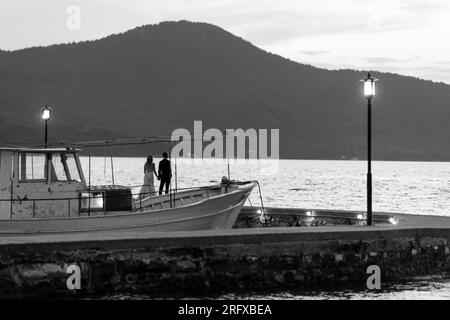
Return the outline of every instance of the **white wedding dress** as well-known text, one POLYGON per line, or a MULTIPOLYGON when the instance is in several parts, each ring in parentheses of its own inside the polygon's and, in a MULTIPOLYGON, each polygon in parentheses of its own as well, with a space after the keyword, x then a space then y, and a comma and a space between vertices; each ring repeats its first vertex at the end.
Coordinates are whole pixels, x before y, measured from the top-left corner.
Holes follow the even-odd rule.
POLYGON ((147 168, 145 172, 143 185, 141 189, 140 194, 141 198, 150 197, 156 195, 154 184, 154 168, 155 164, 153 163, 152 162, 151 168, 147 168))

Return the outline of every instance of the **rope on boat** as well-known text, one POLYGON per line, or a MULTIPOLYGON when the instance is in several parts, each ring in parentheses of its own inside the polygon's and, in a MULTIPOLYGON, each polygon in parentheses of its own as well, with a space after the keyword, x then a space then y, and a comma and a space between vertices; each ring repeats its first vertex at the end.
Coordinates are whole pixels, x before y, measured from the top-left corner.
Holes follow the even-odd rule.
MULTIPOLYGON (((52 144, 49 146, 55 146, 59 147, 63 146, 80 147, 91 147, 118 146, 133 145, 154 144, 161 143, 180 142, 174 139, 170 136, 152 136, 154 137, 149 137, 126 139, 119 139, 105 140, 91 141, 75 142, 71 142, 65 141, 52 144)), ((216 140, 210 140, 190 138, 191 139, 185 139, 192 142, 199 141, 212 142, 216 140)), ((28 147, 34 147, 39 145, 31 145, 28 147)), ((222 141, 227 138, 222 137, 222 141)))
POLYGON ((264 206, 262 194, 260 185, 259 181, 255 180, 258 186, 259 196, 260 196, 261 210, 262 217, 264 218, 264 222, 262 222, 262 226, 267 228, 268 224, 267 218, 264 206))
MULTIPOLYGON (((150 136, 148 137, 135 138, 115 139, 106 140, 84 141, 75 142, 71 141, 62 141, 54 143, 48 144, 49 147, 62 147, 60 146, 69 147, 103 147, 107 146, 110 147, 115 146, 134 145, 151 144, 158 143, 179 142, 171 136, 150 136)), ((37 144, 31 143, 16 143, 14 144, 8 143, 1 144, 7 147, 20 148, 28 147, 29 148, 41 147, 43 145, 41 143, 37 144)), ((228 139, 226 131, 225 132, 225 136, 219 137, 215 137, 215 139, 207 140, 202 137, 201 139, 192 138, 186 139, 192 142, 198 141, 211 142, 215 141, 216 139, 220 139, 224 140, 228 139)))

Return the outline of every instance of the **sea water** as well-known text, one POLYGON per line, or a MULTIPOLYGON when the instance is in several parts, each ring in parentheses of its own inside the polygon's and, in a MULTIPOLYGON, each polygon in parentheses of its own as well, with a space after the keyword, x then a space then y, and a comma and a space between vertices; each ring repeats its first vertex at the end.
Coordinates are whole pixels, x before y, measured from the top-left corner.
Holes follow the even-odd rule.
MULTIPOLYGON (((256 163, 237 163, 230 161, 230 179, 235 180, 259 180, 261 187, 262 198, 265 206, 353 210, 366 210, 366 161, 280 160, 276 165, 270 167, 256 163)), ((373 178, 373 210, 377 211, 431 215, 450 215, 450 162, 395 162, 375 161, 372 166, 373 178)), ((178 189, 208 185, 219 182, 222 177, 228 175, 228 166, 226 161, 218 162, 210 159, 199 161, 185 161, 177 160, 177 174, 175 183, 175 161, 172 159, 173 175, 172 188, 176 184, 178 189)), ((133 192, 138 193, 143 182, 145 158, 114 158, 114 183, 133 187, 133 192)), ((91 184, 112 184, 110 159, 97 157, 91 159, 91 184)), ((259 206, 261 202, 257 188, 249 199, 254 206, 259 206)), ((86 180, 89 178, 88 158, 81 158, 86 180)), ((155 177, 155 186, 158 187, 158 182, 155 177)))

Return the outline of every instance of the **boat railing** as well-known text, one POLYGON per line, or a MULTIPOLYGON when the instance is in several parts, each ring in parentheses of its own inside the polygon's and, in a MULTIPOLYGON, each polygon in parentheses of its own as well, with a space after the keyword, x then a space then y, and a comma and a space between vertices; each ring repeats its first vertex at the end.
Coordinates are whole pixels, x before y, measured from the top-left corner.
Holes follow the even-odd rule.
MULTIPOLYGON (((68 218, 72 216, 71 212, 74 207, 78 207, 77 214, 78 217, 85 213, 89 216, 93 213, 97 213, 101 212, 105 215, 112 211, 106 208, 106 194, 100 190, 87 189, 78 191, 79 195, 75 197, 42 197, 35 198, 21 197, 17 196, 6 199, 0 199, 0 202, 10 202, 10 210, 11 220, 13 216, 14 204, 22 204, 31 203, 31 214, 34 219, 40 202, 59 202, 63 201, 67 203, 68 218), (102 205, 101 209, 93 208, 91 206, 91 200, 96 198, 91 196, 91 193, 101 193, 104 195, 98 199, 102 199, 102 205), (81 210, 81 200, 88 200, 89 205, 85 210, 81 210), (86 193, 90 196, 82 196, 82 193, 86 193), (78 206, 74 206, 74 202, 78 202, 78 206)), ((159 191, 151 192, 137 192, 129 194, 118 194, 113 196, 115 199, 123 197, 123 198, 131 196, 132 207, 132 211, 138 211, 142 212, 146 207, 144 202, 159 195, 159 191)), ((210 190, 217 186, 208 186, 179 188, 176 190, 170 190, 168 196, 171 209, 176 206, 177 195, 180 193, 184 193, 195 190, 202 190, 206 191, 207 198, 210 199, 210 190)), ((142 187, 142 185, 137 186, 126 186, 130 188, 142 187)), ((66 193, 62 191, 54 191, 54 193, 66 193)))
MULTIPOLYGON (((91 207, 90 201, 96 198, 87 196, 67 197, 32 198, 25 197, 23 198, 18 197, 9 199, 0 199, 0 202, 8 202, 11 204, 10 209, 11 220, 14 215, 14 205, 17 204, 22 205, 31 204, 31 216, 36 219, 39 203, 48 202, 66 202, 67 214, 66 216, 71 217, 73 208, 78 208, 76 216, 80 217, 84 214, 90 217, 92 213, 102 213, 106 215, 113 210, 107 210, 106 203, 106 196, 104 194, 101 198, 102 202, 101 208, 97 208, 91 207), (84 209, 81 208, 81 200, 87 200, 89 205, 84 209), (73 205, 76 201, 77 205, 73 205)), ((114 195, 114 199, 127 198, 132 197, 132 211, 142 211, 146 208, 142 205, 143 197, 143 193, 131 193, 131 194, 124 194, 114 195), (139 201, 139 208, 137 208, 136 203, 137 198, 139 201)), ((151 192, 151 195, 157 195, 159 192, 151 192)), ((151 198, 146 195, 150 194, 148 193, 144 193, 147 197, 146 199, 151 198)), ((85 193, 89 193, 88 189, 85 193)))

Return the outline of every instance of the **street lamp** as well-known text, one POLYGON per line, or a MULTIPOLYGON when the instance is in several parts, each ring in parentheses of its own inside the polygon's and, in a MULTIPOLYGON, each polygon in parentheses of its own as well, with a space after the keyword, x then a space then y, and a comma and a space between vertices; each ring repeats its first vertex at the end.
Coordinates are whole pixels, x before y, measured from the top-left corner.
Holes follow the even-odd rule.
POLYGON ((371 101, 375 94, 375 82, 379 80, 374 78, 368 73, 366 78, 362 79, 364 83, 364 95, 367 99, 368 103, 368 161, 367 184, 367 225, 370 226, 373 224, 372 221, 372 183, 371 160, 371 101))
POLYGON ((48 142, 48 120, 50 119, 51 111, 52 110, 50 107, 46 106, 42 108, 42 118, 45 122, 45 133, 44 144, 45 148, 47 148, 48 142))

